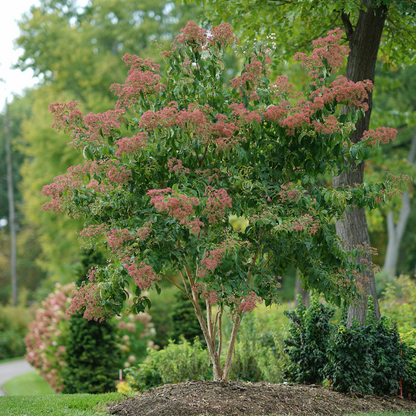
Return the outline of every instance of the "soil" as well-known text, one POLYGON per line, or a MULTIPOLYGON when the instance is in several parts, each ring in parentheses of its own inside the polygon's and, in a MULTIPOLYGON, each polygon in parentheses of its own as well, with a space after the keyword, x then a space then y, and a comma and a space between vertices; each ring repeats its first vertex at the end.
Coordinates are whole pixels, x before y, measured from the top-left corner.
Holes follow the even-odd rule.
POLYGON ((416 402, 398 397, 385 397, 338 393, 327 387, 312 385, 301 385, 233 382, 223 384, 211 381, 189 381, 189 382, 167 385, 152 389, 113 406, 108 409, 108 414, 124 416, 175 416, 224 415, 228 416, 251 415, 290 415, 294 416, 303 415, 342 415, 350 413, 367 412, 400 411, 416 411, 416 402))

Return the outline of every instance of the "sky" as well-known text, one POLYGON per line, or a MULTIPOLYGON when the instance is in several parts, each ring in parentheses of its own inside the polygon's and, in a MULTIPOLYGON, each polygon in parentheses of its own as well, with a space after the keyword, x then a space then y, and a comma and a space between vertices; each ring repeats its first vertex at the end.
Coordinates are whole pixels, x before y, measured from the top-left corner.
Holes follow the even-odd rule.
POLYGON ((12 70, 11 66, 16 63, 21 52, 13 47, 13 40, 19 36, 19 29, 17 23, 23 13, 29 11, 32 5, 39 5, 39 0, 14 0, 10 1, 4 1, 0 7, 0 40, 0 78, 7 82, 0 82, 0 108, 3 108, 6 97, 11 101, 12 93, 16 93, 21 94, 24 88, 36 84, 38 80, 34 78, 32 70, 27 70, 23 72, 17 69, 12 70))
MULTIPOLYGON (((38 6, 41 0, 2 0, 0 7, 0 78, 7 82, 0 82, 0 110, 4 107, 5 100, 7 96, 9 103, 12 99, 13 93, 22 94, 23 89, 34 85, 40 81, 33 76, 33 72, 30 68, 23 72, 18 69, 11 70, 11 66, 16 63, 23 50, 14 48, 13 40, 19 36, 19 30, 17 22, 25 12, 29 11, 32 5, 38 6)), ((79 6, 85 6, 88 0, 78 0, 79 6)))

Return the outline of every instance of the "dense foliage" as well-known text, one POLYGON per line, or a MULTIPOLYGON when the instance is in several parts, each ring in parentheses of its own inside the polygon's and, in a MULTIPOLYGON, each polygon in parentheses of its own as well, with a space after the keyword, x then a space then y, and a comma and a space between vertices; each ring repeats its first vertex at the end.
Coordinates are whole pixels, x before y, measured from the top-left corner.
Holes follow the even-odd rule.
POLYGON ((327 351, 328 346, 332 329, 331 320, 335 313, 335 309, 320 303, 318 297, 312 297, 310 307, 306 308, 300 295, 298 295, 299 306, 292 312, 285 311, 285 314, 290 320, 288 332, 288 337, 284 340, 285 348, 291 362, 286 370, 285 375, 289 381, 298 383, 315 384, 319 384, 323 381, 322 370, 328 362, 327 351))
POLYGON ((407 373, 407 360, 402 358, 400 339, 396 326, 384 316, 377 322, 375 321, 373 303, 368 301, 367 319, 365 325, 359 325, 355 320, 350 328, 346 326, 346 314, 344 314, 344 322, 338 325, 336 333, 331 338, 327 352, 329 362, 323 371, 326 377, 331 380, 335 389, 345 392, 349 391, 360 392, 366 394, 383 394, 392 395, 397 394, 399 387, 399 382, 407 373))
POLYGON ((181 341, 178 345, 171 341, 163 350, 157 351, 149 349, 147 359, 137 367, 128 368, 125 372, 128 381, 131 388, 141 391, 166 384, 182 382, 192 380, 204 380, 212 378, 212 369, 209 363, 209 355, 197 338, 191 343, 181 336, 181 341))
MULTIPOLYGON (((65 364, 62 370, 63 388, 62 393, 66 394, 85 393, 102 393, 114 391, 115 387, 114 381, 117 377, 118 373, 119 350, 116 345, 116 328, 113 322, 103 322, 89 321, 83 318, 82 314, 73 314, 68 321, 68 331, 66 345, 66 352, 64 358, 65 364)), ((102 265, 106 263, 104 256, 99 252, 83 252, 81 265, 76 285, 80 286, 85 279, 89 269, 94 265, 102 265)))
POLYGON ((6 306, 0 305, 0 360, 17 357, 22 357, 25 353, 26 349, 25 348, 24 338, 27 332, 27 325, 33 320, 34 314, 33 310, 22 306, 14 307, 10 305, 6 306))
POLYGON ((89 322, 81 316, 67 316, 66 311, 70 303, 70 299, 77 293, 74 284, 63 286, 57 284, 55 291, 48 296, 36 312, 35 320, 29 324, 29 332, 25 338, 27 352, 26 357, 27 361, 38 370, 48 383, 59 393, 64 387, 63 379, 65 378, 67 392, 72 392, 78 391, 99 392, 101 388, 105 391, 114 388, 114 381, 118 376, 117 371, 111 371, 112 367, 118 368, 127 367, 134 363, 141 362, 146 356, 146 347, 158 348, 151 340, 153 325, 149 314, 143 314, 119 317, 115 322, 111 320, 102 327, 95 322, 89 322), (106 359, 112 362, 104 366, 106 359), (116 334, 110 334, 116 327, 116 334), (99 342, 100 336, 104 341, 99 342), (70 352, 67 356, 67 347, 70 352), (83 369, 79 366, 81 361, 83 369), (91 383, 95 379, 96 383, 91 383))

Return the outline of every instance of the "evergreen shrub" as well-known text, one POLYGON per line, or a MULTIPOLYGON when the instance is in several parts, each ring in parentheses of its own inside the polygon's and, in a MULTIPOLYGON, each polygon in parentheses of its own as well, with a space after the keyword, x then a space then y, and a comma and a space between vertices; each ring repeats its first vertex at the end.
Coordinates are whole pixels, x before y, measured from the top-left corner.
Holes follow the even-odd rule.
MULTIPOLYGON (((88 320, 83 317, 83 313, 76 313, 71 316, 69 320, 68 340, 66 346, 65 365, 62 372, 63 380, 63 394, 88 393, 101 393, 115 391, 115 383, 120 356, 116 343, 116 328, 112 322, 97 322, 93 320, 88 320)), ((76 286, 80 287, 87 278, 88 269, 105 264, 106 260, 100 252, 88 251, 83 253, 76 286)))
POLYGON ((401 355, 400 337, 398 333, 396 325, 383 316, 376 324, 372 296, 368 300, 367 318, 364 326, 353 320, 351 327, 347 327, 346 323, 347 313, 343 314, 343 322, 337 327, 337 331, 331 339, 328 351, 329 362, 323 372, 327 378, 332 380, 332 384, 335 389, 342 392, 352 391, 367 394, 379 394, 394 395, 398 393, 400 378, 406 377, 407 369, 407 362, 401 355))
POLYGON ((313 296, 311 300, 311 306, 306 308, 300 295, 298 295, 299 305, 295 310, 290 312, 286 311, 284 313, 290 320, 288 332, 288 336, 284 341, 285 351, 288 355, 291 362, 285 373, 287 380, 297 383, 314 383, 318 384, 323 381, 322 370, 328 362, 327 351, 331 330, 331 320, 336 310, 320 303, 318 298, 313 296))
MULTIPOLYGON (((172 322, 172 327, 168 334, 170 339, 176 342, 179 342, 181 334, 188 341, 192 342, 197 336, 200 341, 205 342, 204 337, 192 304, 187 296, 183 292, 178 290, 174 296, 175 302, 173 303, 171 316, 172 322)), ((206 319, 205 304, 205 300, 199 298, 200 307, 203 312, 204 319, 206 319)))

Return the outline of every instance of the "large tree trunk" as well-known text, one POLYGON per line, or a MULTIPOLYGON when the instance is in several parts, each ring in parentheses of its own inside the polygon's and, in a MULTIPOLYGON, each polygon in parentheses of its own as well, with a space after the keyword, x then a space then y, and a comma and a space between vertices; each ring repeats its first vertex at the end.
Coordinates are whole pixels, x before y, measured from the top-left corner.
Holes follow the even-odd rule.
MULTIPOLYGON (((397 224, 394 221, 394 213, 390 211, 387 216, 388 234, 388 241, 386 257, 383 269, 388 273, 389 283, 396 273, 396 272, 400 246, 411 210, 411 205, 410 192, 408 191, 402 194, 402 203, 397 224)), ((415 164, 416 150, 416 129, 415 129, 408 157, 408 162, 411 164, 415 164)))
MULTIPOLYGON (((355 82, 368 79, 374 82, 375 67, 381 36, 387 13, 387 8, 384 4, 375 9, 371 7, 373 0, 363 0, 362 4, 367 9, 361 11, 355 28, 353 28, 348 15, 344 14, 342 16, 351 51, 348 58, 346 73, 347 78, 355 82)), ((370 244, 365 209, 355 209, 350 212, 345 212, 343 221, 336 221, 336 231, 345 244, 347 248, 363 243, 370 244)), ((355 167, 355 162, 351 161, 352 167, 349 172, 333 178, 334 187, 342 186, 347 187, 352 187, 363 183, 364 162, 355 167)), ((359 142, 363 136, 363 132, 369 128, 372 105, 372 94, 369 94, 369 109, 364 117, 360 119, 351 137, 353 143, 359 142)), ((350 307, 348 315, 348 324, 354 318, 363 324, 366 318, 367 298, 363 297, 357 304, 350 307)), ((368 280, 363 280, 364 289, 368 294, 373 296, 375 309, 376 319, 380 316, 373 272, 367 274, 368 280)))
POLYGON ((303 302, 306 307, 310 307, 310 294, 308 290, 304 289, 302 285, 302 281, 300 279, 300 274, 298 270, 296 272, 296 284, 295 289, 294 308, 296 308, 299 304, 299 300, 298 302, 297 295, 301 295, 303 302))

